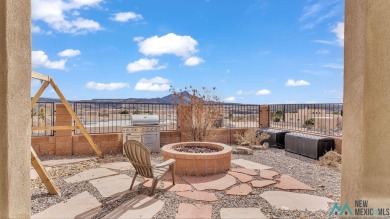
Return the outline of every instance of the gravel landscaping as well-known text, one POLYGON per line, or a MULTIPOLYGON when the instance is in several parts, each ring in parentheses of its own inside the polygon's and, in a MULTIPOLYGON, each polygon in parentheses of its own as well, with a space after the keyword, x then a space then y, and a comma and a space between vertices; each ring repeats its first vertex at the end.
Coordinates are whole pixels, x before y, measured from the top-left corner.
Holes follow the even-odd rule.
MULTIPOLYGON (((67 183, 63 180, 85 170, 101 167, 100 165, 107 163, 127 161, 127 158, 120 155, 108 155, 103 159, 96 158, 78 163, 59 166, 55 166, 49 172, 56 184, 62 192, 61 196, 49 195, 45 187, 40 179, 32 180, 31 188, 32 214, 36 214, 53 205, 68 199, 86 190, 102 203, 102 209, 96 218, 102 218, 120 205, 136 196, 140 194, 149 194, 149 189, 144 189, 141 182, 139 190, 129 191, 113 197, 104 198, 93 185, 86 181, 74 183, 67 183)), ((315 191, 297 190, 290 190, 293 192, 327 197, 339 203, 340 185, 340 171, 336 168, 318 165, 317 161, 297 155, 289 153, 279 149, 271 148, 268 150, 255 150, 253 155, 242 155, 236 154, 232 155, 232 159, 243 159, 255 162, 272 167, 274 171, 278 172, 281 174, 287 174, 315 189, 315 191)), ((269 218, 322 218, 327 217, 327 212, 321 211, 314 212, 304 211, 298 211, 275 209, 262 198, 259 195, 266 191, 283 191, 271 185, 261 188, 253 188, 253 192, 246 196, 242 196, 226 195, 226 191, 206 190, 215 194, 219 200, 213 202, 195 201, 191 199, 179 196, 172 192, 167 192, 162 189, 157 189, 155 193, 154 197, 165 202, 163 209, 153 218, 174 218, 179 204, 182 203, 188 203, 205 205, 206 204, 213 206, 212 218, 219 218, 219 213, 221 208, 245 207, 246 208, 253 207, 260 208, 263 213, 269 218)), ((152 154, 152 162, 156 164, 163 161, 161 154, 152 154)), ((126 174, 132 177, 134 173, 134 169, 122 171, 112 170, 118 173, 126 174)), ((65 157, 46 157, 41 157, 41 160, 58 159, 64 159, 65 157)), ((240 167, 232 163, 232 168, 240 167)), ((138 181, 142 181, 142 177, 137 177, 138 181)), ((258 174, 254 179, 261 179, 258 174)), ((238 178, 236 186, 240 184, 238 178)), ((75 157, 66 157, 67 158, 77 158, 75 157)))

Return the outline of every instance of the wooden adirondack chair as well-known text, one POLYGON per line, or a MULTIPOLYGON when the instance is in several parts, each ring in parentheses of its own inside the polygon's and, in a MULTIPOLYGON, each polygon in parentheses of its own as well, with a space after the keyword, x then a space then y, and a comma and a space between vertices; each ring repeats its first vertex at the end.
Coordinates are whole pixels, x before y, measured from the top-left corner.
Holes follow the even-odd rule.
POLYGON ((171 165, 173 185, 175 185, 175 165, 176 159, 170 159, 164 162, 154 166, 151 163, 151 152, 146 146, 139 142, 134 140, 127 140, 124 145, 124 149, 127 156, 130 162, 134 167, 136 171, 131 184, 130 189, 131 190, 138 174, 146 178, 152 178, 153 180, 150 195, 153 195, 159 179, 167 172, 171 165))

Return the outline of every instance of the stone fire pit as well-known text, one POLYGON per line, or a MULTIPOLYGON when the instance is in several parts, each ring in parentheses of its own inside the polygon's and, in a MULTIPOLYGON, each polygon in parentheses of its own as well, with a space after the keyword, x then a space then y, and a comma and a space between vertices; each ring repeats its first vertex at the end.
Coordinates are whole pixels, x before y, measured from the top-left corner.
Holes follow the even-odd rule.
POLYGON ((229 146, 221 143, 205 142, 182 142, 165 145, 162 149, 163 159, 167 160, 172 158, 176 160, 176 173, 185 175, 200 176, 209 175, 226 172, 230 168, 231 164, 231 154, 232 148, 229 146), (202 149, 203 146, 206 149, 202 149), (184 147, 188 147, 187 149, 184 147))

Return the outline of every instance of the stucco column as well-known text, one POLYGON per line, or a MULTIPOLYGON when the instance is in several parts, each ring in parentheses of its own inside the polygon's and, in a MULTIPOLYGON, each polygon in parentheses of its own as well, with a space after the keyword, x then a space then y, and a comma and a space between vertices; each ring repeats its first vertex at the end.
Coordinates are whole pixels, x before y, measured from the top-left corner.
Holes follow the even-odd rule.
POLYGON ((18 0, 1 0, 0 3, 0 218, 30 218, 30 152, 31 142, 30 99, 31 67, 30 15, 30 1, 18 0))
POLYGON ((269 113, 269 105, 261 105, 263 106, 259 106, 259 127, 262 128, 268 128, 269 126, 269 118, 270 120, 269 113))
MULTIPOLYGON (((56 151, 56 155, 61 156, 71 156, 73 152, 72 137, 73 130, 57 130, 56 132, 55 130, 56 151)), ((55 126, 72 126, 72 118, 70 114, 66 109, 64 104, 56 104, 56 115, 55 126)))
POLYGON ((346 0, 345 11, 345 65, 344 88, 343 148, 342 159, 342 186, 341 199, 342 203, 347 203, 353 208, 355 200, 364 199, 368 200, 369 207, 390 207, 390 130, 389 126, 390 116, 390 0, 346 0))

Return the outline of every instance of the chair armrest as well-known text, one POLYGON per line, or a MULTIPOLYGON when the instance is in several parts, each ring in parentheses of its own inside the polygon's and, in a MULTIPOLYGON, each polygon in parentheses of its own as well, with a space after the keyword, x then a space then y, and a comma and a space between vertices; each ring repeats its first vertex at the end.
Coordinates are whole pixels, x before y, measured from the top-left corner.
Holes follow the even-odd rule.
POLYGON ((166 161, 155 166, 156 168, 160 168, 163 167, 168 166, 176 162, 176 160, 174 159, 170 159, 166 161))

